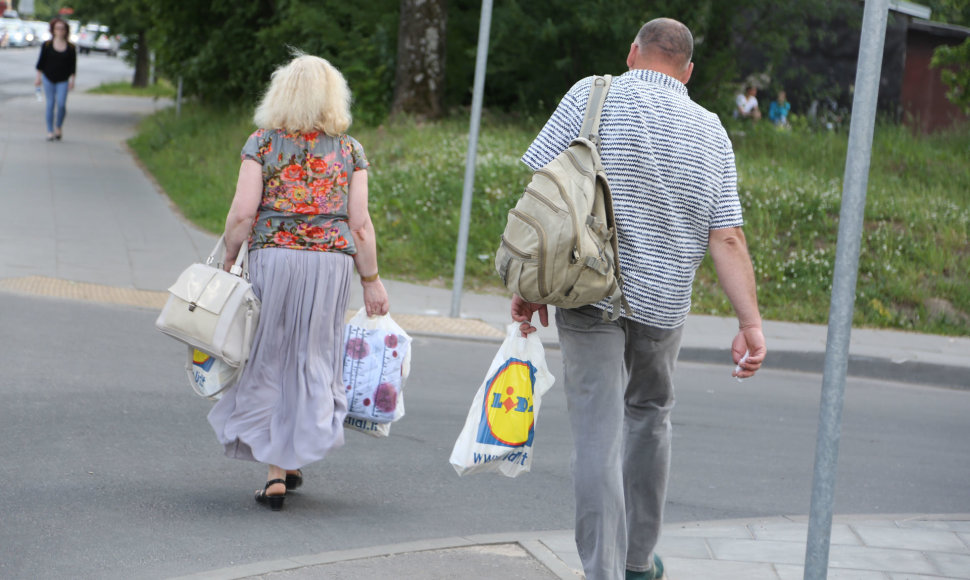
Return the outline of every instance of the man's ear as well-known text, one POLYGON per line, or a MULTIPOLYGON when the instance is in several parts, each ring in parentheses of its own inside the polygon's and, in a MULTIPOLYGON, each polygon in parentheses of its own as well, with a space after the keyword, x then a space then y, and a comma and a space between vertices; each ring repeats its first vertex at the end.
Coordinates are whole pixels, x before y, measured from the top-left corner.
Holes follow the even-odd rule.
POLYGON ((690 62, 687 67, 680 79, 682 83, 686 85, 691 77, 694 66, 694 62, 690 62))
POLYGON ((630 51, 626 60, 626 63, 629 69, 633 69, 635 63, 639 52, 639 48, 636 43, 631 43, 630 51))

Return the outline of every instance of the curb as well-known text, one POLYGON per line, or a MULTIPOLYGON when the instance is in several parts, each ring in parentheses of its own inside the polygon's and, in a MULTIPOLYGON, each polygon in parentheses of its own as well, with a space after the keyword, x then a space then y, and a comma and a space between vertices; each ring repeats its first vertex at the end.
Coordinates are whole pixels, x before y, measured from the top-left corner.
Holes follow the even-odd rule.
MULTIPOLYGON (((847 374, 850 376, 963 390, 970 390, 970 369, 958 366, 907 360, 899 362, 884 358, 849 354, 847 374)), ((824 369, 825 352, 805 352, 770 350, 770 359, 763 368, 822 374, 824 369)), ((679 361, 702 363, 724 363, 731 360, 729 350, 684 346, 680 352, 679 361)))
MULTIPOLYGON (((357 560, 366 560, 426 552, 452 551, 478 547, 517 545, 560 580, 575 580, 581 577, 581 571, 570 566, 562 558, 574 560, 573 565, 580 565, 574 552, 572 530, 550 530, 540 532, 498 533, 434 539, 357 549, 326 552, 212 570, 179 577, 173 580, 241 580, 269 574, 291 572, 357 560), (566 556, 566 544, 573 557, 566 556)), ((670 544, 667 561, 697 562, 707 565, 734 565, 748 563, 772 565, 771 548, 777 549, 779 543, 797 544, 799 554, 806 544, 802 532, 807 533, 808 515, 782 515, 778 516, 668 523, 664 524, 664 536, 670 544), (761 542, 770 550, 754 558, 720 558, 708 549, 705 553, 685 552, 685 541, 719 539, 726 541, 761 542), (784 536, 761 536, 763 531, 781 526, 786 528, 784 536), (794 531, 788 526, 798 526, 794 531)), ((833 515, 833 525, 854 525, 937 534, 948 529, 936 524, 948 522, 970 523, 970 514, 865 514, 833 515)), ((866 546, 885 554, 886 547, 866 546)), ((869 570, 853 569, 864 574, 869 570)))
MULTIPOLYGON (((425 540, 373 547, 328 552, 260 562, 206 571, 178 577, 171 580, 239 580, 267 574, 297 570, 357 560, 362 560, 425 552, 514 544, 520 547, 551 573, 562 580, 577 580, 578 574, 564 563, 552 550, 542 543, 541 537, 551 532, 539 533, 524 533, 486 534, 425 540)), ((571 530, 552 533, 567 533, 571 535, 571 530)))
MULTIPOLYGON (((160 310, 164 305, 169 293, 78 282, 40 276, 30 276, 18 278, 0 279, 0 292, 111 304, 118 304, 160 310)), ((911 360, 897 361, 886 358, 850 354, 847 371, 848 376, 970 391, 970 368, 952 365, 911 360)), ((394 314, 395 321, 411 335, 416 336, 501 344, 505 336, 504 330, 479 319, 407 314, 394 314)), ((771 350, 770 363, 765 368, 770 369, 821 374, 824 370, 825 352, 813 351, 771 350)), ((679 361, 708 364, 727 364, 730 360, 729 350, 698 346, 685 345, 680 350, 679 361)), ((558 340, 547 338, 542 342, 546 349, 559 349, 558 340)), ((346 316, 348 320, 356 311, 349 310, 346 316)))

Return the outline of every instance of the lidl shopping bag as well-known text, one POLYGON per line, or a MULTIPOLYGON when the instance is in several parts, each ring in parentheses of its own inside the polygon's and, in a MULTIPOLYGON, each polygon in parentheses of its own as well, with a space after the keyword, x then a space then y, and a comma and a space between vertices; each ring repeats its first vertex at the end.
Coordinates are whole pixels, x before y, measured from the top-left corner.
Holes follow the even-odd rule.
POLYGON ((362 420, 352 423, 352 427, 367 426, 366 432, 374 433, 373 424, 386 424, 404 417, 403 387, 410 370, 410 336, 387 315, 368 317, 362 307, 345 327, 345 353, 343 367, 343 377, 348 405, 348 418, 362 420))
POLYGON ((459 475, 495 470, 511 478, 530 470, 536 422, 542 396, 553 384, 555 379, 548 371, 541 341, 534 333, 522 338, 518 323, 509 324, 506 338, 493 360, 485 379, 474 398, 463 429, 455 444, 450 460, 459 475))
POLYGON ((185 368, 192 388, 200 396, 215 401, 219 399, 238 380, 242 373, 242 367, 232 366, 228 363, 207 353, 200 351, 192 346, 187 347, 188 354, 185 368))

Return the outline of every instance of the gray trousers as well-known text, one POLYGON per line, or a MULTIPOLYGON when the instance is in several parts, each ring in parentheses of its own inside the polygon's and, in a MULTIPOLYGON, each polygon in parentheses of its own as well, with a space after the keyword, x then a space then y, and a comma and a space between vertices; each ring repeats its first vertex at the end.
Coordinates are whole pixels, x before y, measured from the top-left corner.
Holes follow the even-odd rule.
POLYGON ((674 404, 673 375, 683 329, 659 329, 625 319, 614 322, 602 321, 602 310, 589 306, 575 309, 556 309, 556 321, 564 364, 564 387, 574 442, 573 471, 576 508, 576 544, 588 580, 619 580, 624 578, 626 569, 640 572, 652 569, 654 550, 660 535, 670 462, 671 425, 669 416, 674 404))

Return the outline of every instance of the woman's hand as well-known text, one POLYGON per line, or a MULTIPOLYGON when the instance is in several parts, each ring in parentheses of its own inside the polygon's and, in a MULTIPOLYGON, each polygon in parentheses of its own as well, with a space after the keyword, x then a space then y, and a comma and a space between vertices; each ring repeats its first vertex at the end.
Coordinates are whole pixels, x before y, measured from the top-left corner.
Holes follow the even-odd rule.
POLYGON ((387 293, 380 278, 369 282, 362 281, 363 295, 366 312, 369 317, 383 315, 388 313, 389 305, 389 301, 387 293))

